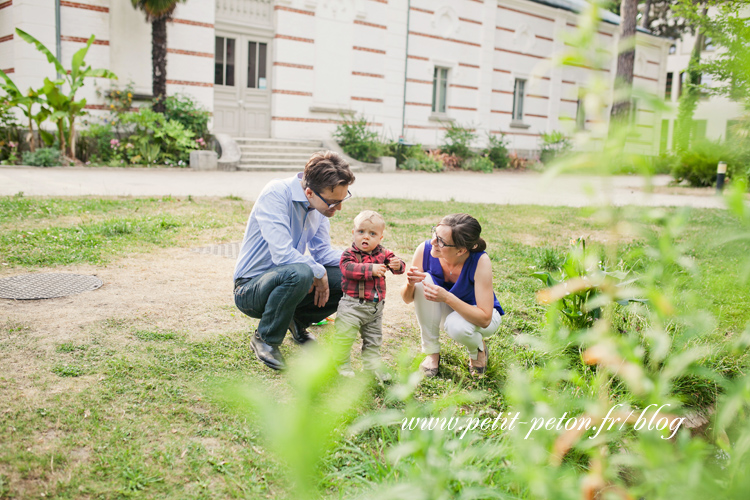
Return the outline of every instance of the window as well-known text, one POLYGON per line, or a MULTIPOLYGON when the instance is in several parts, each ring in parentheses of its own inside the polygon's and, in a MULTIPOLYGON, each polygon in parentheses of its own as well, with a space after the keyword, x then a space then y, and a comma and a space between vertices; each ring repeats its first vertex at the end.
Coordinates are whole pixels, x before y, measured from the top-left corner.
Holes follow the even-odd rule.
POLYGON ((585 114, 585 106, 583 100, 579 97, 577 102, 576 121, 576 127, 579 131, 585 129, 585 123, 586 119, 585 114))
POLYGON ((266 89, 267 85, 266 76, 266 63, 267 43, 249 42, 248 51, 248 69, 247 88, 256 88, 262 90, 266 89))
POLYGON ((665 98, 666 100, 671 101, 672 99, 673 73, 672 72, 668 72, 666 77, 665 98))
POLYGON ((215 79, 214 84, 219 85, 234 86, 235 82, 234 68, 235 66, 235 39, 222 37, 215 37, 215 79))
POLYGON ((660 146, 659 150, 660 154, 666 153, 668 145, 669 125, 669 120, 662 120, 661 123, 660 146))
POLYGON ((668 54, 675 54, 676 52, 676 44, 671 44, 669 48, 668 54))
POLYGON ((526 80, 522 79, 515 79, 514 90, 513 102, 512 121, 522 121, 523 117, 523 108, 525 92, 525 86, 526 80))
POLYGON ((693 123, 694 126, 692 139, 698 141, 696 140, 701 140, 706 138, 707 120, 694 120, 693 123))
POLYGON ((679 77, 678 92, 678 98, 682 96, 684 84, 685 84, 687 76, 687 73, 683 71, 684 72, 681 72, 679 77))
POLYGON ((448 68, 434 67, 432 105, 432 111, 438 113, 446 113, 446 105, 448 72, 448 68))

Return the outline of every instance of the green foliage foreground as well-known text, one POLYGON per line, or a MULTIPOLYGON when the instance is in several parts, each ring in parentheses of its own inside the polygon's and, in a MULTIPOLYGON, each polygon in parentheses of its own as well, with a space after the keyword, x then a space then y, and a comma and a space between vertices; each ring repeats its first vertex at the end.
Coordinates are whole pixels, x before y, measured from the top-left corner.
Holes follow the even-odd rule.
MULTIPOLYGON (((344 246, 350 237, 350 216, 367 206, 385 215, 387 244, 405 258, 428 235, 437 213, 468 211, 481 221, 493 266, 496 293, 508 312, 497 335, 489 339, 491 362, 485 379, 468 378, 465 352, 445 339, 439 378, 419 380, 419 333, 412 320, 392 334, 383 351, 397 375, 393 383, 382 387, 364 378, 338 379, 324 352, 332 331, 320 330, 323 348, 313 353, 287 345, 281 346, 290 361, 290 373, 274 374, 253 359, 247 336, 253 320, 236 329, 201 332, 188 319, 180 329, 161 328, 158 318, 140 315, 82 323, 63 337, 47 338, 51 325, 25 322, 18 304, 0 327, 0 386, 0 497, 95 498, 590 498, 599 490, 624 498, 743 498, 745 487, 748 387, 746 350, 748 346, 748 215, 740 195, 732 199, 732 210, 605 209, 597 211, 558 207, 515 207, 355 198, 331 223, 335 244, 344 246), (574 326, 552 289, 542 295, 549 306, 536 301, 543 284, 530 274, 545 269, 555 281, 587 278, 576 306, 586 319, 574 326), (686 420, 674 434, 678 419, 703 413, 711 420, 708 428, 692 436, 686 420), (587 236, 586 255, 569 246, 570 237, 587 236), (616 303, 624 296, 643 300, 625 307, 616 303), (581 432, 577 424, 589 421, 592 429, 581 432)), ((250 206, 240 200, 144 199, 39 199, 20 196, 0 199, 0 263, 50 269, 69 264, 119 265, 118 258, 131 252, 158 252, 161 246, 195 247, 216 229, 231 228, 233 240, 240 238, 250 206)), ((210 310, 219 325, 237 314, 228 296, 225 305, 210 310)), ((390 308, 399 300, 391 289, 390 308)))

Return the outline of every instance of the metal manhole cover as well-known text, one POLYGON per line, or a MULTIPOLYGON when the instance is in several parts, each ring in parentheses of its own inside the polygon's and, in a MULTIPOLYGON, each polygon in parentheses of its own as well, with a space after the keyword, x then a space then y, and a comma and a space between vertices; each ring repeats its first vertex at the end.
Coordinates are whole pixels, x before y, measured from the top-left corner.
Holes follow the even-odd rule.
POLYGON ((0 279, 0 298, 22 300, 31 300, 55 298, 76 294, 97 289, 102 286, 103 282, 95 276, 59 273, 36 273, 9 277, 0 279))
POLYGON ((235 259, 239 256, 240 242, 231 242, 225 244, 194 248, 190 250, 202 254, 210 254, 235 259))

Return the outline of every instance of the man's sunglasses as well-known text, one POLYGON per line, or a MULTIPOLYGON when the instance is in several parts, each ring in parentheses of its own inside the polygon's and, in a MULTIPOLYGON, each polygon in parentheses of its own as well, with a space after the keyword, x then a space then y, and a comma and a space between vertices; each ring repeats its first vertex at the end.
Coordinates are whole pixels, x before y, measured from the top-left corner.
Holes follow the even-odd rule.
POLYGON ((337 206, 351 198, 352 196, 351 192, 347 189, 347 196, 341 200, 335 202, 331 202, 327 200, 316 191, 311 188, 310 188, 312 192, 320 198, 323 202, 327 204, 329 210, 337 206))

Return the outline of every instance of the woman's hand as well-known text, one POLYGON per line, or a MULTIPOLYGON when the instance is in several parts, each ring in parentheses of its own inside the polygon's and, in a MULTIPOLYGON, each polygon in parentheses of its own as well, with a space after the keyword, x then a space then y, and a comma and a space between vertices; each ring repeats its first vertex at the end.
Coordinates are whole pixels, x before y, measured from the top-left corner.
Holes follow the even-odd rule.
POLYGON ((409 285, 413 286, 423 281, 426 277, 426 273, 419 270, 419 267, 412 266, 406 273, 407 279, 409 285))
POLYGON ((437 302, 446 302, 452 294, 441 287, 437 285, 427 282, 423 283, 424 291, 425 298, 430 301, 437 302))

